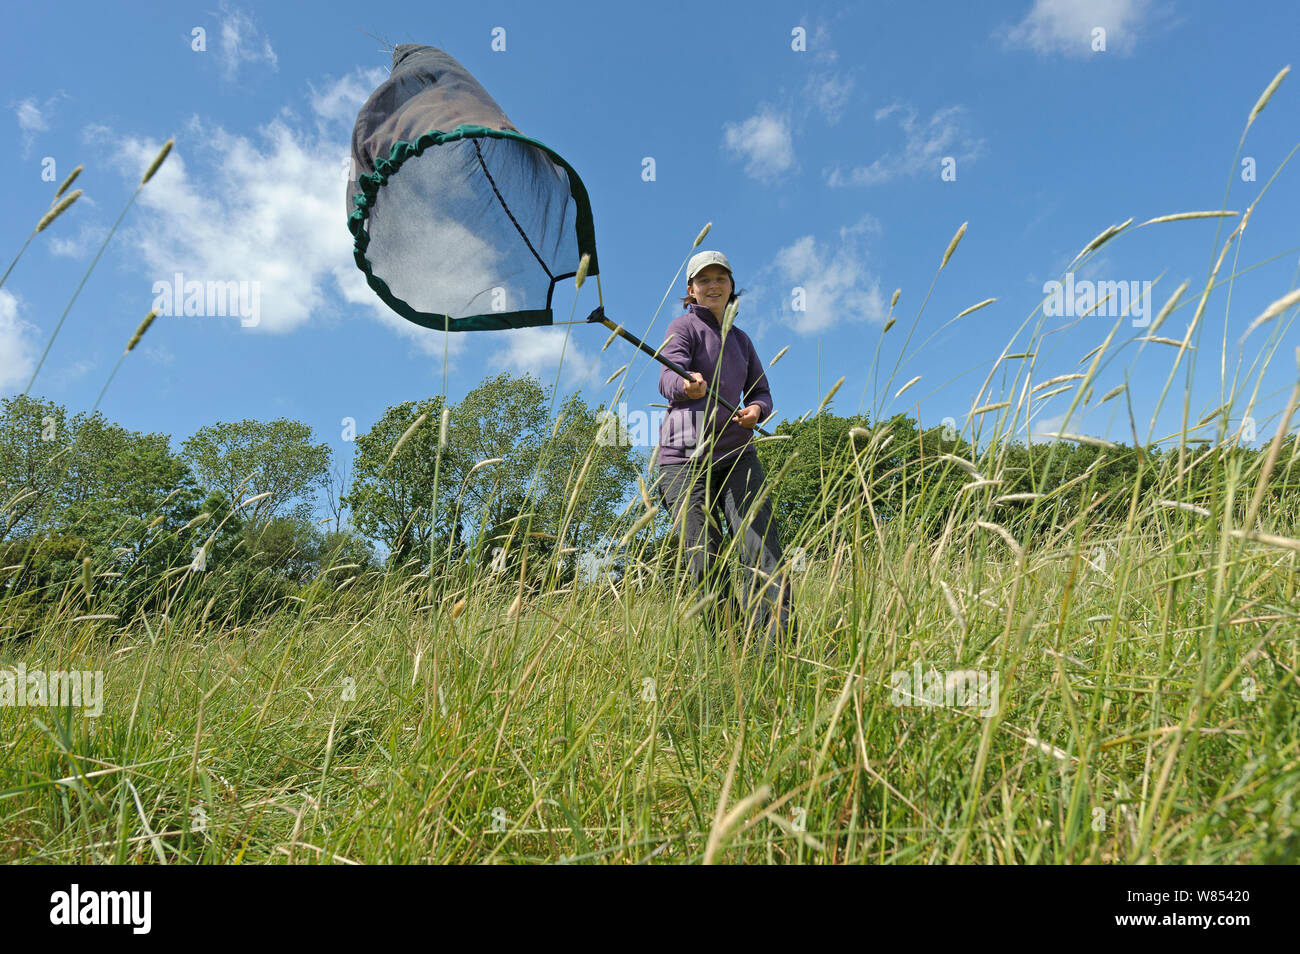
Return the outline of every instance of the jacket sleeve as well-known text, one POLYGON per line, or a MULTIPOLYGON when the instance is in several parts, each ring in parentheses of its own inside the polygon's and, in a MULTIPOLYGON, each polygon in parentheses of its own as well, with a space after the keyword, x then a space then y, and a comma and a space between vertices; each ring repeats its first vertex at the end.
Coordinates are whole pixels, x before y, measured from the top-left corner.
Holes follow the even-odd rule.
POLYGON ((757 403, 763 409, 760 415, 760 421, 764 420, 772 413, 773 405, 765 372, 751 340, 747 334, 745 339, 748 352, 748 366, 744 391, 744 406, 757 403))
MULTIPOLYGON (((666 337, 671 337, 660 351, 661 355, 671 360, 689 371, 692 363, 691 344, 685 323, 675 320, 668 326, 666 337)), ((660 393, 672 404, 682 403, 685 398, 684 391, 686 381, 680 375, 666 367, 661 367, 659 386, 660 393)))

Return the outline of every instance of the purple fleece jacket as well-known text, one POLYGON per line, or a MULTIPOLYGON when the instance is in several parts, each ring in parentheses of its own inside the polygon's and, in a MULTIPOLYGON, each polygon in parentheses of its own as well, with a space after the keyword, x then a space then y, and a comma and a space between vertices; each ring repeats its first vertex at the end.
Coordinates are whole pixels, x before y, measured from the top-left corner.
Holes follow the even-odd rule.
MULTIPOLYGON (((685 313, 670 323, 665 334, 669 339, 660 353, 688 371, 698 371, 713 390, 742 410, 750 404, 761 405, 760 423, 772 413, 772 402, 764 370, 748 335, 733 323, 726 339, 725 350, 719 363, 722 339, 719 321, 708 308, 692 304, 685 313)), ((731 421, 732 413, 708 395, 693 401, 684 395, 686 380, 665 366, 660 373, 659 389, 670 405, 661 428, 658 462, 662 464, 679 464, 690 460, 698 442, 705 445, 697 457, 705 455, 711 443, 713 463, 730 462, 751 444, 753 431, 731 421), (708 421, 705 415, 714 412, 708 421)))

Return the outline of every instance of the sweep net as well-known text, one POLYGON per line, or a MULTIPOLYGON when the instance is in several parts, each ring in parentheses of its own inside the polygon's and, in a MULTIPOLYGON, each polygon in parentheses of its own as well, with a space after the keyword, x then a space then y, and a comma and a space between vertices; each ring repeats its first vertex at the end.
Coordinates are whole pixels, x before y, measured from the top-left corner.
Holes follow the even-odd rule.
POLYGON ((398 314, 425 327, 455 331, 510 328, 552 324, 552 297, 557 283, 575 275, 581 254, 590 255, 588 275, 598 274, 591 210, 586 190, 573 168, 547 146, 520 133, 482 86, 451 56, 435 47, 407 44, 395 48, 391 73, 362 106, 353 132, 347 201, 355 260, 373 290, 398 314))

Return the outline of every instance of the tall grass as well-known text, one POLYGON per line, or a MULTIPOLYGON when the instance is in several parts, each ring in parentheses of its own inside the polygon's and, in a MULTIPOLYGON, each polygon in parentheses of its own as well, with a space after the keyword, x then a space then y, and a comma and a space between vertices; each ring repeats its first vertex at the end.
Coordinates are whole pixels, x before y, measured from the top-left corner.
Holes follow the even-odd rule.
MULTIPOLYGON (((1186 380, 1179 455, 1142 459, 1122 520, 1099 520, 1093 473, 1011 499, 1002 493, 1008 448, 1047 396, 1074 389, 1063 433, 1083 406, 1129 397, 1122 389, 1091 395, 1097 376, 1125 346, 1120 321, 1070 376, 1043 376, 1035 369, 1046 323, 1036 310, 1014 334, 971 402, 970 459, 942 453, 898 464, 885 427, 856 428, 846 446, 823 446, 821 502, 833 516, 784 527, 785 551, 818 554, 793 579, 802 641, 770 655, 746 624, 716 640, 700 627, 701 598, 685 585, 681 551, 645 485, 619 520, 632 559, 622 582, 564 583, 556 563, 494 574, 480 552, 417 575, 334 568, 253 623, 239 623, 200 592, 184 568, 157 582, 166 609, 127 620, 100 619, 93 588, 71 578, 33 637, 0 643, 0 663, 48 671, 103 670, 103 716, 88 719, 75 709, 0 707, 0 859, 38 862, 389 863, 408 862, 1219 863, 1296 861, 1300 856, 1300 740, 1296 514, 1271 504, 1264 488, 1294 468, 1300 451, 1289 430, 1300 390, 1293 393, 1268 452, 1244 463, 1229 447, 1196 445, 1187 358, 1226 252, 1240 230, 1221 245, 1186 337, 1171 347, 1163 403, 1180 369, 1186 380), (896 705, 894 673, 924 669, 989 671, 1001 678, 998 709, 896 705), (1021 539, 1011 512, 1026 505, 1055 530, 1021 539), (876 505, 887 486, 903 503, 887 520, 876 505), (959 472, 967 485, 951 504, 941 486, 959 472), (1192 466, 1210 467, 1209 488, 1189 482, 1192 466)), ((1255 389, 1232 378, 1210 420, 1251 404, 1294 310, 1254 364, 1255 389)), ((572 467, 568 501, 580 490, 590 456, 572 467)), ((1085 247, 1082 260, 1123 233, 1114 226, 1085 247)), ((870 405, 884 408, 903 358, 870 405)), ((1148 334, 1179 306, 1180 287, 1148 334)), ((965 224, 945 251, 940 271, 957 249, 965 224)), ((1137 440, 1139 408, 1127 412, 1137 440)))

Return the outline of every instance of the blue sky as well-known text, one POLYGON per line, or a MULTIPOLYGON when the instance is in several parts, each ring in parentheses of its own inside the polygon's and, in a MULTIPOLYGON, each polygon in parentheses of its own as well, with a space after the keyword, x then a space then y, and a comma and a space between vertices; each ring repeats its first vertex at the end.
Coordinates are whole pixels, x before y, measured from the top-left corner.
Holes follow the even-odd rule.
MULTIPOLYGON (((391 62, 373 37, 440 46, 462 61, 524 133, 546 142, 580 171, 592 198, 607 313, 657 344, 685 285, 678 279, 663 313, 650 319, 703 223, 714 222, 705 246, 727 253, 746 294, 739 317, 765 361, 790 346, 769 375, 778 417, 800 417, 843 375, 833 410, 919 413, 928 426, 950 416, 961 429, 996 358, 1086 242, 1109 225, 1134 217, 1134 226, 1103 247, 1076 279, 1154 282, 1154 309, 1186 278, 1190 289, 1159 333, 1182 338, 1219 241, 1237 220, 1202 220, 1135 228, 1155 215, 1223 208, 1245 210, 1300 139, 1300 77, 1290 76, 1252 126, 1241 155, 1255 161, 1255 181, 1244 181, 1233 157, 1248 114, 1267 83, 1291 60, 1300 19, 1291 3, 1212 4, 1133 0, 835 4, 550 4, 238 3, 55 3, 10 9, 0 65, 4 78, 5 265, 48 206, 58 182, 80 162, 83 199, 36 240, 0 293, 0 394, 21 393, 69 295, 160 144, 174 135, 176 150, 130 212, 73 309, 31 393, 87 410, 153 297, 153 283, 173 276, 261 282, 260 324, 247 328, 233 318, 161 317, 118 373, 101 410, 127 427, 184 437, 214 421, 287 416, 307 422, 346 459, 343 418, 364 432, 390 404, 448 391, 452 401, 503 368, 554 382, 563 345, 562 392, 581 387, 589 402, 610 400, 606 377, 629 361, 628 408, 658 403, 657 369, 630 347, 586 326, 440 335, 388 314, 352 264, 341 174, 355 112, 391 62), (969 229, 938 281, 893 384, 884 386, 949 240, 963 221, 969 229), (902 290, 874 391, 869 372, 894 288, 902 290), (933 335, 958 312, 991 296, 998 301, 933 335), (505 28, 505 50, 491 49, 495 27, 505 28), (945 157, 955 161, 955 180, 942 179, 945 157), (794 288, 804 289, 805 311, 793 309, 794 288), (206 50, 193 50, 195 28, 204 30, 206 50)), ((1257 388, 1249 370, 1266 348, 1279 348, 1255 396, 1256 444, 1271 438, 1295 376, 1293 308, 1238 346, 1238 337, 1258 314, 1297 285, 1300 176, 1291 164, 1270 185, 1220 276, 1265 262, 1212 295, 1196 345, 1191 419, 1220 403, 1222 350, 1247 399, 1257 388)), ((1126 379, 1143 439, 1177 348, 1128 343, 1098 377, 1093 399, 1126 379)), ((1106 339, 1115 318, 1046 318, 1032 383, 1082 370, 1078 360, 1106 339)), ((1131 441, 1122 399, 1076 415, 1068 430, 1131 441)), ((1038 430, 1058 429, 1072 391, 1034 404, 1038 430)), ((1181 369, 1153 436, 1177 432, 1185 375, 1181 369)), ((1014 398, 1000 371, 982 402, 1014 398)), ((590 282, 575 305, 580 318, 597 303, 590 282)), ((1115 341, 1146 334, 1125 320, 1115 341)), ((574 301, 568 289, 556 298, 560 319, 574 301)))

